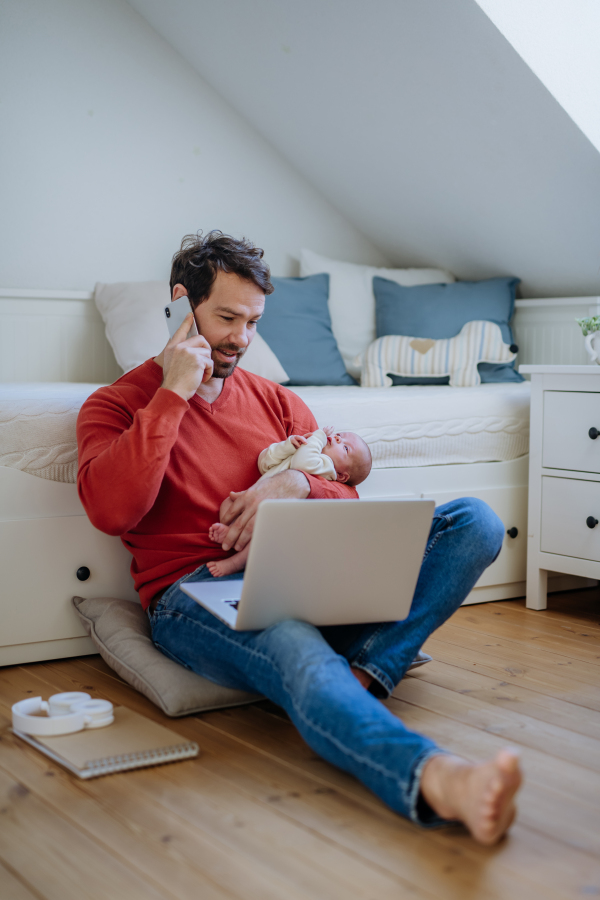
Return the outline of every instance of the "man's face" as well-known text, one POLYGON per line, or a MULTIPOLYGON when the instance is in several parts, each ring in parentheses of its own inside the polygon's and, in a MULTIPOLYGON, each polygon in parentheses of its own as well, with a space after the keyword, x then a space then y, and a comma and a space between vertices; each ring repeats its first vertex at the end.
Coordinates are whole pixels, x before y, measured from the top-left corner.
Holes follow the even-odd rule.
POLYGON ((194 312, 199 333, 207 340, 211 347, 214 366, 213 378, 225 378, 231 375, 256 333, 256 325, 264 310, 265 295, 253 282, 240 278, 237 274, 218 271, 209 297, 198 305, 194 312))

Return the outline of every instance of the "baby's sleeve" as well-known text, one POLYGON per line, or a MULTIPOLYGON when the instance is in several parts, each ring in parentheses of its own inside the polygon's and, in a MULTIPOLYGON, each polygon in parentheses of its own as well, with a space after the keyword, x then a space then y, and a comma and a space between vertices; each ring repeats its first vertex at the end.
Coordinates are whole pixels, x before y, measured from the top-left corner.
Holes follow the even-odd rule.
POLYGON ((269 470, 273 468, 294 454, 296 450, 292 443, 291 438, 281 442, 276 442, 272 444, 260 453, 258 460, 258 467, 261 474, 265 474, 269 470))
POLYGON ((297 450, 290 464, 290 468, 303 471, 313 475, 319 475, 328 480, 337 481, 337 474, 333 462, 329 457, 325 456, 322 452, 327 442, 327 438, 324 432, 319 429, 313 433, 301 447, 297 450))

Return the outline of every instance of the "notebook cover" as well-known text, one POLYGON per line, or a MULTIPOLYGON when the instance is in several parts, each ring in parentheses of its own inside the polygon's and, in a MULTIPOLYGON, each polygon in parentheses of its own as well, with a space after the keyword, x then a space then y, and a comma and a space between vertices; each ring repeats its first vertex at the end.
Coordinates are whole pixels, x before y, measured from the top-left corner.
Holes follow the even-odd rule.
POLYGON ((68 735, 54 736, 39 736, 19 735, 36 747, 82 777, 89 777, 89 773, 101 774, 197 756, 199 750, 198 745, 182 737, 173 731, 125 707, 114 707, 115 722, 109 726, 96 729, 88 729, 68 735))

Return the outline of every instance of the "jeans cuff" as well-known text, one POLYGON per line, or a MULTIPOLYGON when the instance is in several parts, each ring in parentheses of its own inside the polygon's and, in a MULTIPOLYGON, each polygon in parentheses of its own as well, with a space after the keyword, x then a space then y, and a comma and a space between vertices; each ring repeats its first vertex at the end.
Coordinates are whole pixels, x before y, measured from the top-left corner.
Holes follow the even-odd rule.
POLYGON ((395 686, 387 674, 371 663, 362 664, 356 661, 349 663, 354 668, 360 669, 368 674, 374 679, 374 683, 369 688, 369 692, 379 699, 387 699, 391 694, 395 686))
POLYGON ((418 760, 413 770, 407 799, 408 817, 415 823, 424 828, 434 828, 456 823, 452 820, 445 820, 437 814, 433 810, 421 795, 420 787, 423 771, 426 764, 434 755, 451 755, 449 751, 435 747, 426 751, 418 760))

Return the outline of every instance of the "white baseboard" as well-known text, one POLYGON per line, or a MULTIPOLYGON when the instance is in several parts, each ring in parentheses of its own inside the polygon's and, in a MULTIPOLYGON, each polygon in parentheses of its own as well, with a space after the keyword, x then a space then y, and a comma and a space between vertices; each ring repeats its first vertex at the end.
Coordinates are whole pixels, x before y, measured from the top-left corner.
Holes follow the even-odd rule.
POLYGON ((98 650, 91 639, 87 636, 73 638, 13 645, 0 648, 0 666, 6 666, 85 655, 97 654, 98 650))
MULTIPOLYGON (((525 597, 526 593, 526 581, 521 581, 508 584, 493 585, 487 587, 475 588, 463 602, 462 606, 525 597)), ((598 586, 598 580, 557 573, 549 574, 548 583, 548 593, 553 593, 591 588, 598 586)))

